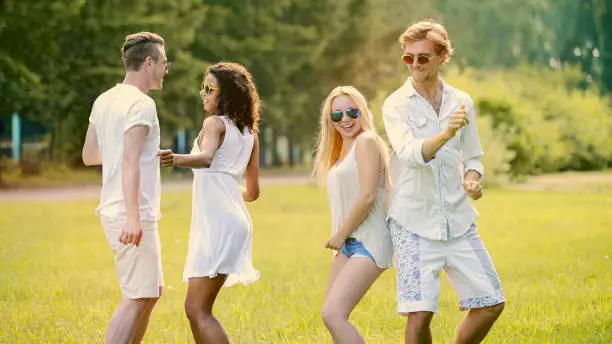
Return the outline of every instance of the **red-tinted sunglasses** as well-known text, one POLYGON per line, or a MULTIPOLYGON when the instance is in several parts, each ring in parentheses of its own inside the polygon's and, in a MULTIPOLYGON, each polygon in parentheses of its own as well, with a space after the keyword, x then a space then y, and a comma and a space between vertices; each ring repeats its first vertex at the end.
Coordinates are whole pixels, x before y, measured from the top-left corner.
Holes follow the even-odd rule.
POLYGON ((406 64, 411 65, 415 63, 419 65, 425 65, 429 63, 430 59, 429 55, 424 54, 416 55, 417 56, 410 54, 406 54, 402 56, 402 59, 406 64))

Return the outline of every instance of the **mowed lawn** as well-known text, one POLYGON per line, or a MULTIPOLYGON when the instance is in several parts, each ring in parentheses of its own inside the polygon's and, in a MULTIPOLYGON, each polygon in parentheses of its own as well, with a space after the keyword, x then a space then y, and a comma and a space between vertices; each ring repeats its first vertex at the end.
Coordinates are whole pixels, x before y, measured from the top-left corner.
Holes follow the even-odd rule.
MULTIPOLYGON (((488 190, 482 200, 476 203, 480 213, 479 228, 500 274, 508 301, 505 311, 487 339, 487 343, 612 343, 612 195, 608 193, 565 193, 488 190)), ((113 267, 113 258, 98 220, 93 213, 97 200, 72 202, 0 204, 0 343, 102 343, 108 320, 120 296, 113 267)), ((332 343, 319 315, 332 254, 322 246, 330 233, 327 199, 324 190, 309 186, 270 185, 263 188, 260 200, 249 206, 255 224, 253 264, 261 271, 261 279, 253 284, 222 289, 215 311, 234 343, 332 343)), ((182 309, 186 286, 181 279, 186 250, 191 209, 191 193, 172 193, 163 196, 163 218, 160 224, 166 289, 153 315, 145 343, 192 343, 189 326, 182 309)), ((352 318, 368 343, 402 343, 405 319, 395 313, 395 269, 385 272, 354 311, 352 318)), ((434 319, 432 327, 435 343, 452 343, 455 331, 464 314, 458 311, 455 294, 447 282, 443 280, 439 314, 434 319)))

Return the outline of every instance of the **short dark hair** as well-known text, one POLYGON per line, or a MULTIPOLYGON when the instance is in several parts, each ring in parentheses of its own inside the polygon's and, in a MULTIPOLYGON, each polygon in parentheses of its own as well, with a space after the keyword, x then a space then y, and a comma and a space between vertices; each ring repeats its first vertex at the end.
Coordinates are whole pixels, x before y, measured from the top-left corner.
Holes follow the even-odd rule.
POLYGON ((251 75, 243 65, 237 63, 227 62, 220 62, 208 68, 204 76, 211 74, 218 80, 220 90, 219 114, 228 116, 236 125, 241 130, 247 129, 253 133, 258 132, 258 122, 260 118, 260 99, 251 75))
POLYGON ((127 71, 139 71, 142 65, 147 56, 150 56, 157 62, 160 56, 158 45, 163 46, 165 43, 163 38, 157 34, 148 32, 140 32, 126 36, 121 50, 122 54, 122 60, 127 71))

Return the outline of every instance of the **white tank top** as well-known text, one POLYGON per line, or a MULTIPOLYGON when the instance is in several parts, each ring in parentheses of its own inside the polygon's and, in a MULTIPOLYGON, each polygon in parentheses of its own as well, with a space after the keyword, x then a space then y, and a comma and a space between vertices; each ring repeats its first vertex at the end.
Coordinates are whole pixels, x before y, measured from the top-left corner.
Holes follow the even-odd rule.
MULTIPOLYGON (((332 219, 332 233, 336 233, 349 214, 360 192, 359 175, 356 159, 355 148, 359 141, 360 134, 354 142, 345 158, 334 165, 328 173, 327 187, 332 219)), ((382 268, 387 268, 392 266, 393 249, 390 234, 385 221, 385 204, 389 190, 385 187, 377 187, 376 199, 369 214, 350 236, 361 242, 369 253, 373 256, 377 265, 382 268)))

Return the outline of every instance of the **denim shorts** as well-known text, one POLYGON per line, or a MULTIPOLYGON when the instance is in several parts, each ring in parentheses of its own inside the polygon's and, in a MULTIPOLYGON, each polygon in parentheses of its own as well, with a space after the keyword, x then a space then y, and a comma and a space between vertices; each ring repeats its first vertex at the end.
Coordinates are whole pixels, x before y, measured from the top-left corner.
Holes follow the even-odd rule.
POLYGON ((359 257, 368 258, 375 262, 375 260, 371 254, 369 253, 361 242, 354 238, 346 238, 346 240, 340 251, 344 255, 349 258, 355 257, 355 258, 359 257))

